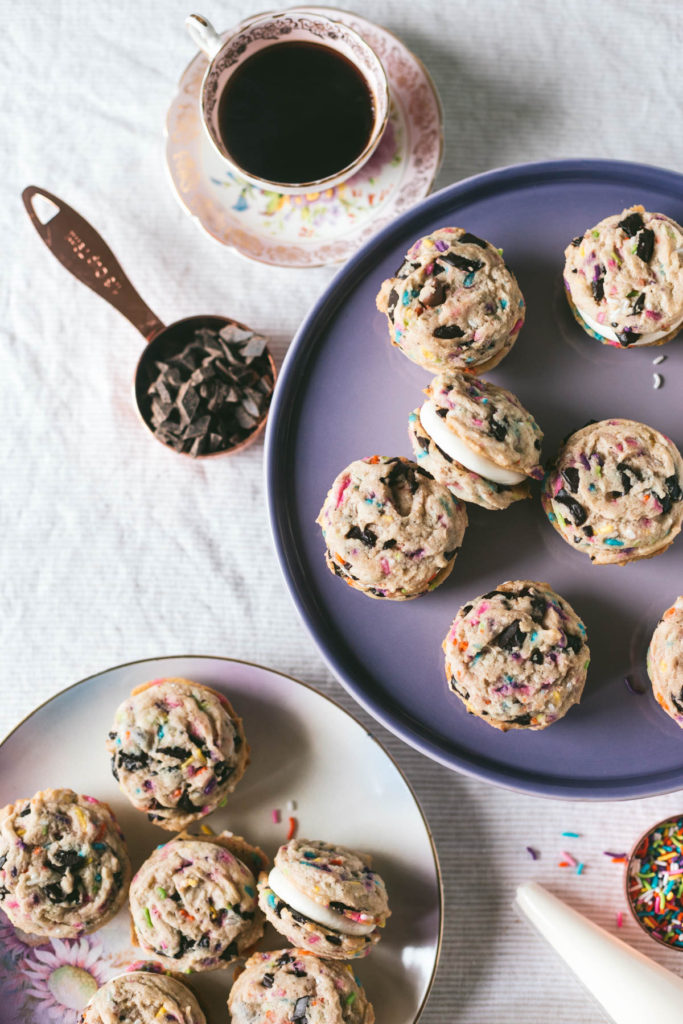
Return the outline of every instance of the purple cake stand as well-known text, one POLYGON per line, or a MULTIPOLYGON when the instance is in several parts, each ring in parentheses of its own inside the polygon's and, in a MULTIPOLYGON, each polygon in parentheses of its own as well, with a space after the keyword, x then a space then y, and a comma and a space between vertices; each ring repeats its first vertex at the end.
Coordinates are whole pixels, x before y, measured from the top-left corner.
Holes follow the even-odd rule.
POLYGON ((658 794, 683 788, 683 732, 659 709, 652 697, 644 665, 648 641, 661 613, 683 589, 683 538, 660 557, 626 566, 597 566, 565 544, 545 519, 535 484, 532 499, 495 513, 469 505, 470 523, 451 578, 432 594, 406 603, 373 601, 350 589, 326 570, 322 536, 314 521, 333 478, 351 460, 371 454, 410 454, 406 421, 431 376, 390 346, 385 318, 375 311, 375 296, 383 279, 392 275, 412 241, 442 225, 459 225, 503 248, 528 303, 528 319, 511 353, 489 377, 517 394, 545 430, 544 458, 554 453, 563 437, 591 419, 622 417, 645 421, 683 445, 683 341, 661 347, 621 351, 589 339, 573 321, 562 291, 563 250, 571 239, 602 218, 637 203, 683 222, 683 176, 663 169, 614 161, 574 160, 513 166, 459 182, 424 200, 377 235, 346 264, 311 310, 290 348, 275 395, 266 440, 268 500, 275 546, 290 593, 328 664, 351 694, 379 721, 422 752, 449 767, 507 787, 550 796, 574 798, 628 798, 658 794), (586 622, 592 658, 582 704, 546 731, 500 733, 467 714, 445 684, 441 643, 459 606, 506 579, 546 580, 569 601, 586 622), (656 368, 666 379, 661 390, 653 390, 652 359, 662 353, 668 360, 656 368), (635 695, 625 684, 624 676, 644 692, 635 695))

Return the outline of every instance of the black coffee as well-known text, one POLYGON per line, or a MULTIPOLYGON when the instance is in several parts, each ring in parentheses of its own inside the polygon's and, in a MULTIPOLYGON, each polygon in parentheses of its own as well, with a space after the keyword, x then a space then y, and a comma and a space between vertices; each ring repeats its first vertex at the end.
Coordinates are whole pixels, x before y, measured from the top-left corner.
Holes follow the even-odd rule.
POLYGON ((288 42, 268 46, 248 58, 230 78, 219 101, 218 122, 221 138, 232 159, 249 174, 275 182, 291 184, 312 182, 336 174, 352 163, 363 151, 371 135, 374 118, 373 99, 364 76, 349 60, 326 46, 304 42, 288 42))

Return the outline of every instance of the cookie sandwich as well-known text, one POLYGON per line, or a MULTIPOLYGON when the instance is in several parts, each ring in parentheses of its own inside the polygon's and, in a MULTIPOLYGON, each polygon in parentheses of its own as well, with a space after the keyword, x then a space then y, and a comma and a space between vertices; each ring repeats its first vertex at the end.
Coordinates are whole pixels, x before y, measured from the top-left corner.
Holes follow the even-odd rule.
POLYGON ((100 928, 113 918, 126 900, 131 870, 123 835, 109 806, 91 796, 79 795, 69 789, 48 789, 0 809, 0 907, 14 926, 28 935, 29 941, 39 938, 77 938, 100 928))
POLYGON ((410 248, 395 275, 382 283, 376 302, 378 310, 386 315, 391 342, 411 360, 434 373, 459 369, 484 372, 498 364, 511 349, 524 323, 525 313, 524 300, 514 275, 504 262, 501 251, 487 241, 461 228, 444 227, 419 240, 410 248))
POLYGON ((604 219, 583 234, 574 238, 565 251, 564 281, 567 298, 574 317, 585 332, 602 343, 616 347, 626 348, 665 344, 675 337, 683 325, 683 227, 664 214, 647 212, 643 206, 637 205, 604 219))
POLYGON ((502 583, 495 590, 474 599, 460 608, 443 643, 447 684, 470 713, 498 730, 522 729, 537 730, 546 728, 564 716, 571 707, 579 702, 584 688, 590 656, 584 625, 571 606, 546 583, 522 580, 502 583))
POLYGON ((612 419, 589 424, 566 439, 545 478, 542 494, 543 507, 551 524, 569 545, 585 553, 597 564, 626 563, 660 554, 668 548, 680 531, 683 520, 683 460, 677 447, 670 439, 647 425, 632 420, 612 419))
POLYGON ((456 371, 436 376, 425 391, 427 399, 420 408, 413 411, 409 418, 409 434, 418 464, 427 470, 460 500, 477 504, 489 509, 505 509, 513 502, 529 497, 529 478, 543 479, 543 470, 539 463, 543 434, 533 417, 511 392, 481 379, 456 371))
POLYGON ((223 805, 243 775, 248 762, 249 752, 242 723, 225 696, 206 686, 181 678, 163 678, 137 686, 117 710, 106 743, 111 759, 112 771, 122 791, 134 806, 160 827, 176 832, 223 805))
POLYGON ((349 959, 366 955, 378 941, 390 912, 385 884, 380 875, 372 869, 371 857, 327 842, 295 839, 279 848, 270 874, 262 873, 258 883, 259 905, 274 928, 295 946, 329 959, 349 959))

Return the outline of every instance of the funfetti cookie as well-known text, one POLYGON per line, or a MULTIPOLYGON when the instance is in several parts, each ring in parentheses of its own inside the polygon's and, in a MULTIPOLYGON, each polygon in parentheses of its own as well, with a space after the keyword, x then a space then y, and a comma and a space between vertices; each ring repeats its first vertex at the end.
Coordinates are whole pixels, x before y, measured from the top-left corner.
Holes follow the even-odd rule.
POLYGON ((683 729, 683 596, 680 596, 664 613, 654 632, 649 646, 647 658, 647 667, 656 700, 667 714, 674 719, 679 726, 683 729))
POLYGON ((386 888, 382 877, 373 869, 370 856, 327 842, 295 839, 279 848, 269 875, 263 872, 259 878, 259 905, 274 928, 295 946, 307 949, 319 956, 332 959, 349 959, 366 955, 381 936, 381 932, 390 913, 386 888))
POLYGON ((371 597, 405 601, 436 588, 450 573, 461 545, 467 522, 465 507, 444 485, 436 481, 427 470, 404 458, 376 455, 353 462, 338 475, 329 491, 317 520, 322 530, 326 546, 326 561, 329 569, 352 587, 371 597))
POLYGON ((569 604, 545 583, 524 580, 504 582, 494 590, 465 604, 458 612, 443 644, 448 685, 470 713, 498 730, 521 729, 537 730, 545 728, 564 716, 582 696, 590 657, 584 625, 569 604))
POLYGON ((589 424, 566 439, 544 481, 542 500, 549 521, 568 544, 589 555, 595 564, 624 563, 654 556, 666 550, 680 531, 683 520, 683 458, 671 440, 647 425, 630 420, 612 419, 589 424))
POLYGON ((417 241, 410 249, 395 276, 384 282, 377 298, 377 310, 386 314, 392 343, 414 362, 433 372, 463 369, 484 373, 498 364, 512 347, 524 322, 525 306, 517 281, 503 260, 501 252, 490 243, 460 228, 444 227, 417 241))
POLYGON ((253 954, 246 963, 244 969, 237 977, 230 992, 228 1007, 232 1024, 323 1024, 374 1024, 375 1015, 363 989, 349 965, 325 961, 304 950, 291 949, 253 954))
POLYGON ((113 1024, 118 1021, 136 1024, 206 1024, 206 1019, 191 991, 179 981, 168 975, 140 971, 123 974, 109 981, 98 990, 81 1013, 78 1024, 113 1024))
POLYGON ((564 281, 567 297, 575 319, 586 333, 605 344, 625 348, 663 344, 675 337, 683 325, 683 227, 663 214, 646 212, 642 206, 635 206, 606 218, 580 236, 574 238, 565 251, 564 281))
POLYGON ((460 372, 437 375, 425 391, 428 400, 409 416, 409 435, 418 463, 461 500, 478 504, 489 509, 504 509, 515 501, 529 496, 528 478, 542 479, 543 471, 539 463, 543 434, 531 415, 511 392, 488 382, 460 372))
POLYGON ((263 932, 264 918, 257 905, 256 877, 267 864, 267 859, 260 849, 231 834, 192 836, 182 832, 177 838, 157 848, 143 864, 133 879, 130 890, 130 908, 135 937, 140 946, 171 969, 183 972, 208 971, 226 967, 240 956, 249 955, 263 932))
POLYGON ((167 830, 178 831, 224 804, 245 771, 249 754, 241 720, 223 695, 205 686, 180 678, 164 678, 140 685, 118 708, 106 743, 111 759, 112 770, 123 792, 137 809, 146 813, 151 821, 167 830))
POLYGON ((125 902, 131 870, 123 835, 108 805, 90 796, 79 795, 69 789, 49 789, 0 809, 0 906, 14 926, 31 937, 75 938, 100 928, 114 916, 125 902))

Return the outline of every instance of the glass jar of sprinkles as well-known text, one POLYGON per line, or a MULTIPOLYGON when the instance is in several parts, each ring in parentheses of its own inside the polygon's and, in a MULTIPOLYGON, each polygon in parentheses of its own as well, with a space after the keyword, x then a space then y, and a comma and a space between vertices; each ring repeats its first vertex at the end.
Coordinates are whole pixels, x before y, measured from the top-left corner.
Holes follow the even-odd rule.
POLYGON ((647 934, 660 943, 671 949, 683 950, 683 815, 668 818, 651 827, 637 842, 629 858, 626 873, 626 892, 628 905, 634 918, 647 934))

